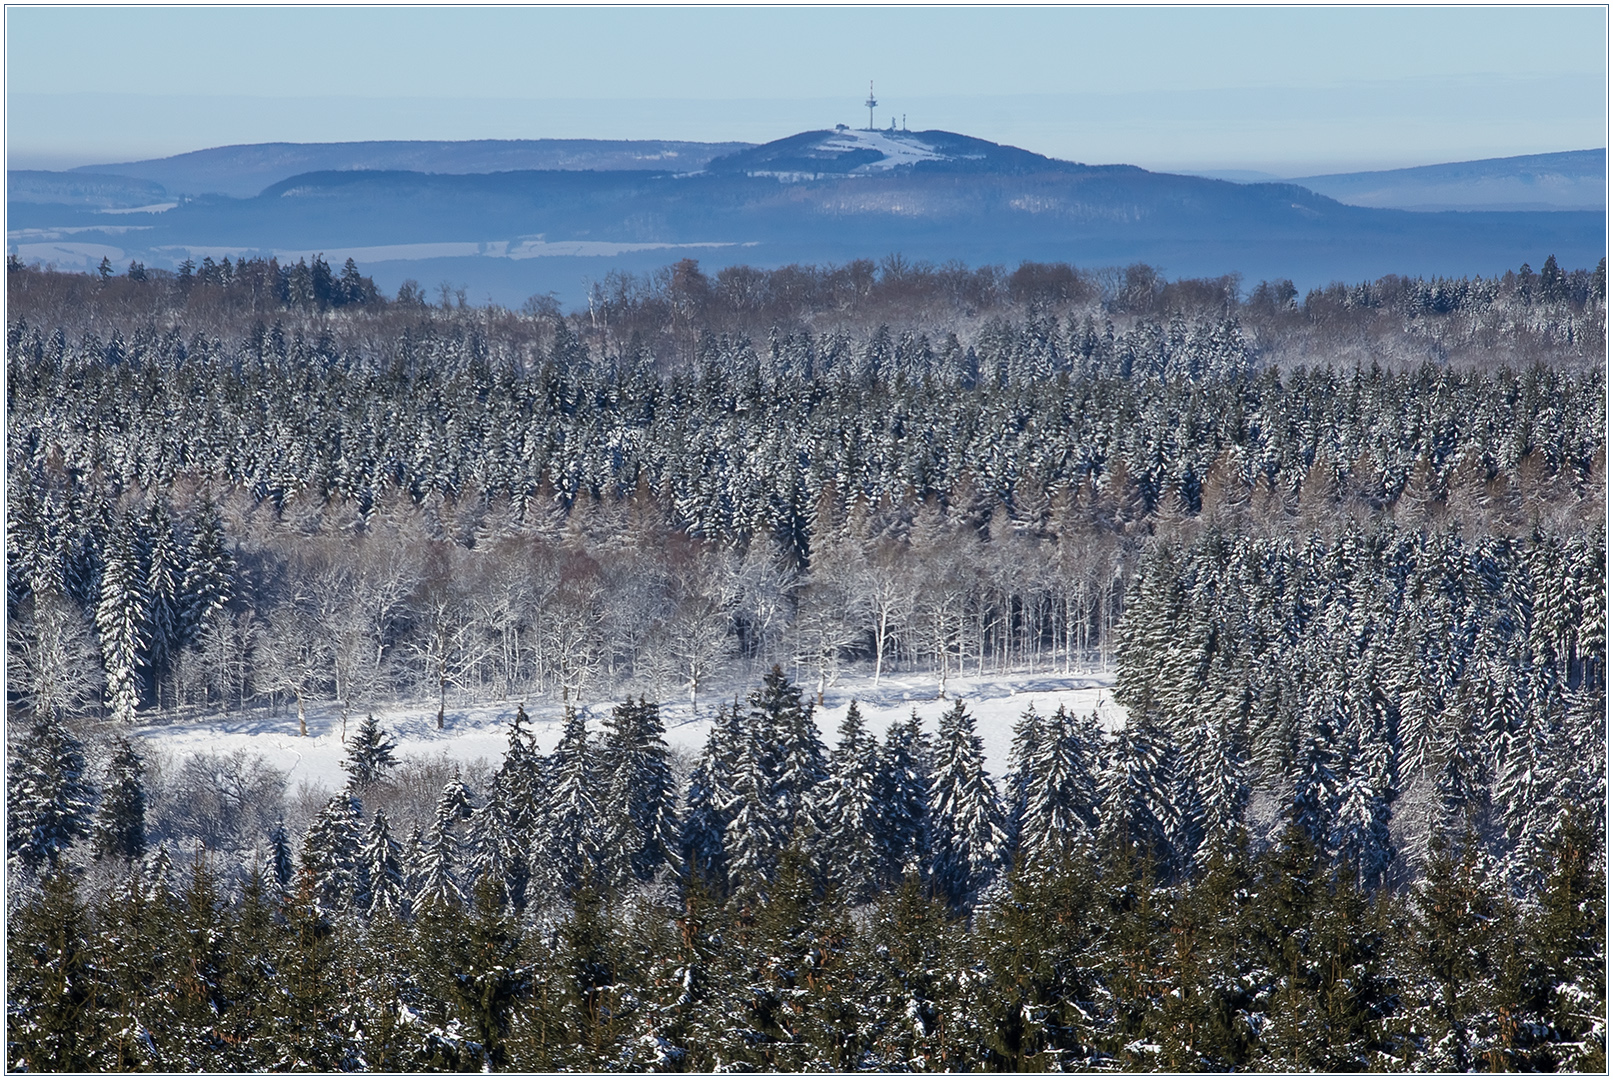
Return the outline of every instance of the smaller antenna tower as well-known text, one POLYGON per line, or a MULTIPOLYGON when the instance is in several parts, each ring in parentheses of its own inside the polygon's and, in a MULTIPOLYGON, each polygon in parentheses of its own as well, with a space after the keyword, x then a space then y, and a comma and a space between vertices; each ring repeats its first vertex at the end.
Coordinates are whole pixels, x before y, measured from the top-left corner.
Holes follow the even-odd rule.
POLYGON ((869 110, 870 114, 870 120, 868 130, 874 131, 874 109, 877 107, 878 103, 874 95, 872 79, 871 81, 869 95, 865 105, 869 110))

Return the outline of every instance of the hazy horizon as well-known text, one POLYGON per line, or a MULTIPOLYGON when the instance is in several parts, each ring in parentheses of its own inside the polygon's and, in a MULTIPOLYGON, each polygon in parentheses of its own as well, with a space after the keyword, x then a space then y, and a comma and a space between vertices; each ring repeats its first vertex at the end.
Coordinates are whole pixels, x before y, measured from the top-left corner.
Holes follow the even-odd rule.
POLYGON ((7 167, 57 169, 160 157, 223 145, 268 142, 573 138, 765 142, 802 130, 867 122, 861 103, 874 79, 878 122, 955 131, 1068 160, 1132 164, 1163 171, 1249 171, 1289 177, 1382 169, 1606 146, 1605 12, 1600 8, 1098 9, 633 9, 384 9, 22 8, 7 10, 7 167))

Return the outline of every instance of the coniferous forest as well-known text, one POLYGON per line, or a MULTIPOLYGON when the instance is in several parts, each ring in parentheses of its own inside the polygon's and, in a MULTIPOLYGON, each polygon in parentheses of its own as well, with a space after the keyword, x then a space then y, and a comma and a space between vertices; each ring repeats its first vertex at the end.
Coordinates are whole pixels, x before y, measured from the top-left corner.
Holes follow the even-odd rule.
POLYGON ((1491 278, 1348 282, 1300 294, 1289 281, 1167 280, 1153 270, 880 262, 607 275, 575 312, 537 296, 515 312, 409 282, 388 298, 356 266, 254 259, 81 275, 7 264, 7 1053, 13 1070, 1421 1070, 1606 1069, 1606 268, 1522 267, 1491 278), (163 757, 133 729, 184 717, 250 713, 304 734, 310 710, 340 714, 346 787, 310 793, 248 753, 163 757), (1008 671, 1112 673, 1127 720, 1026 711, 1004 776, 988 771, 974 714, 948 680, 1008 671), (374 712, 404 702, 436 714, 469 701, 508 703, 507 751, 481 767, 403 757, 374 712), (913 720, 872 731, 854 704, 831 742, 811 716, 831 684, 899 675, 929 679, 950 708, 933 733, 913 720), (717 710, 702 754, 669 750, 659 701, 717 710), (552 753, 536 748, 528 708, 566 721, 552 753), (618 702, 601 727, 573 709, 583 698, 618 702))

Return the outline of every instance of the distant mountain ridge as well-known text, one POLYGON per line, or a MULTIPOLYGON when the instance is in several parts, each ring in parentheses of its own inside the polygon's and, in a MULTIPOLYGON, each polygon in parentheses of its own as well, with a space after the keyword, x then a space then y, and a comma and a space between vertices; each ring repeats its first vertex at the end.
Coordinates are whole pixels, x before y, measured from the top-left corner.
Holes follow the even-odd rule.
POLYGON ((536 139, 532 140, 404 141, 250 144, 212 148, 160 159, 83 167, 69 172, 95 172, 157 182, 173 195, 221 194, 239 198, 254 197, 267 186, 299 173, 346 170, 394 170, 436 173, 483 173, 518 170, 605 170, 644 169, 692 172, 703 168, 712 158, 742 150, 751 144, 731 142, 709 143, 663 140, 536 139))
POLYGON ((1456 210, 1603 210, 1606 205, 1606 150, 1594 149, 1457 162, 1373 172, 1335 174, 1296 178, 1293 182, 1351 205, 1429 211, 1456 210))
POLYGON ((135 207, 163 202, 168 196, 164 186, 153 181, 89 171, 60 172, 27 170, 14 170, 7 173, 7 198, 11 202, 89 206, 102 209, 135 207))
POLYGON ((1171 276, 1243 275, 1247 281, 1287 277, 1302 286, 1390 274, 1491 274, 1554 254, 1566 267, 1594 266, 1605 245, 1605 219, 1600 213, 1414 213, 1349 205, 1294 183, 1241 183, 1113 165, 1068 162, 952 132, 836 129, 800 133, 762 145, 540 140, 527 143, 384 143, 227 147, 141 165, 145 177, 109 176, 106 165, 87 172, 11 174, 8 249, 24 260, 92 268, 104 258, 121 269, 133 258, 157 267, 247 255, 353 257, 389 291, 406 278, 462 283, 477 294, 513 304, 546 290, 579 301, 592 282, 615 270, 645 271, 691 255, 711 270, 743 261, 766 266, 885 257, 978 264, 1061 261, 1091 267, 1149 262, 1171 276), (177 193, 218 179, 243 188, 279 169, 315 161, 334 167, 285 171, 246 195, 177 193))

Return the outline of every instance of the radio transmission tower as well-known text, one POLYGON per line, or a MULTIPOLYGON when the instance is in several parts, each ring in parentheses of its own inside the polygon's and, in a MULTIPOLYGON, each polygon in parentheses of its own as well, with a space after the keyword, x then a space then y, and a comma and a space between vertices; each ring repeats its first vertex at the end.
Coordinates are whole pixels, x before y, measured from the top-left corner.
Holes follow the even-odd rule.
POLYGON ((874 131, 874 110, 878 104, 873 91, 873 83, 871 79, 870 84, 870 91, 865 106, 869 109, 870 119, 868 130, 874 131))

